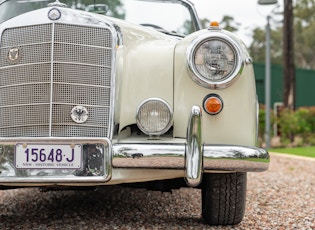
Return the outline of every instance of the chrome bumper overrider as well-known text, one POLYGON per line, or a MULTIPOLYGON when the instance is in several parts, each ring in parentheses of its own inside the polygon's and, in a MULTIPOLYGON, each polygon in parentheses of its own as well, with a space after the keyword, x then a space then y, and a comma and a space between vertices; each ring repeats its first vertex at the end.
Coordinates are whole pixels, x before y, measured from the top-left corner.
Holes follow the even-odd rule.
POLYGON ((63 138, 20 138, 0 139, 0 185, 17 184, 37 184, 41 185, 68 184, 79 185, 83 183, 90 184, 103 184, 111 179, 112 168, 119 169, 163 169, 180 170, 185 171, 185 177, 186 181, 189 186, 196 186, 200 183, 203 172, 260 172, 268 169, 269 165, 269 155, 267 151, 261 148, 232 145, 208 145, 202 143, 201 109, 197 106, 193 106, 188 124, 186 140, 182 139, 163 141, 156 140, 150 143, 147 141, 123 141, 112 144, 110 140, 106 138, 74 138, 70 140, 63 138), (43 144, 47 143, 55 145, 62 144, 78 144, 82 145, 82 168, 78 169, 17 169, 15 166, 15 147, 17 143, 24 144, 43 144))

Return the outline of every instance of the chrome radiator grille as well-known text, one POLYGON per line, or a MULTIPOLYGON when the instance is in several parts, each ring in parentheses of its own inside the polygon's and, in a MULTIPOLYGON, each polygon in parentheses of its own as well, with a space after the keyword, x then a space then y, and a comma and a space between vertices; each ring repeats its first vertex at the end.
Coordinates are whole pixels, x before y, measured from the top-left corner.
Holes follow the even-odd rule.
POLYGON ((45 24, 33 26, 5 29, 1 36, 0 53, 0 137, 7 137, 107 137, 109 128, 111 74, 112 52, 112 32, 106 28, 88 27, 64 24, 45 24), (71 118, 71 109, 77 105, 81 105, 88 109, 88 118, 86 122, 81 124, 75 123, 71 118), (9 58, 9 53, 14 49, 19 54, 9 58))

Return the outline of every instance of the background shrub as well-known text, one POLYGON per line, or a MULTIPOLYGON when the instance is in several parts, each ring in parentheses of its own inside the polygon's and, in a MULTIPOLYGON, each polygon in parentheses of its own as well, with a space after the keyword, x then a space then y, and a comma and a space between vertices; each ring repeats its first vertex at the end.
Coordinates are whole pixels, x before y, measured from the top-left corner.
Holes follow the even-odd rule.
MULTIPOLYGON (((287 109, 282 109, 280 113, 277 117, 271 117, 271 128, 277 123, 279 129, 281 144, 286 145, 295 142, 296 145, 315 145, 315 107, 302 107, 294 111, 287 109)), ((259 145, 263 142, 264 138, 265 126, 265 108, 260 106, 259 117, 259 145)), ((273 132, 270 136, 274 136, 273 132)))

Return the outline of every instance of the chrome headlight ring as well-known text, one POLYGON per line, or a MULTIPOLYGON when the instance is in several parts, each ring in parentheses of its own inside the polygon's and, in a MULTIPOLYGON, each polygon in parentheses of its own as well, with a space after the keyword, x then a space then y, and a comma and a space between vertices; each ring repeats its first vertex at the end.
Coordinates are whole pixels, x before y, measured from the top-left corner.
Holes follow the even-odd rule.
POLYGON ((244 63, 241 47, 232 37, 222 32, 213 32, 202 36, 192 41, 192 42, 188 47, 186 54, 188 65, 191 77, 196 83, 203 87, 211 89, 223 89, 231 85, 235 81, 242 71, 244 63))

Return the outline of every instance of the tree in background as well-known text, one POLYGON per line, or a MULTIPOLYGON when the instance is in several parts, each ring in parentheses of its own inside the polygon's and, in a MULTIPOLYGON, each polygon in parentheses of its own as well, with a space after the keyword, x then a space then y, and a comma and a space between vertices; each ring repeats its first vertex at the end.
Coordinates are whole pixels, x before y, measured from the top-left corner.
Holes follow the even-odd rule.
MULTIPOLYGON (((284 0, 283 33, 283 84, 284 88, 283 97, 283 103, 284 107, 291 110, 295 110, 295 97, 296 93, 295 86, 295 68, 294 53, 295 55, 294 48, 294 39, 293 32, 294 30, 293 4, 292 0, 284 0)), ((293 136, 292 139, 293 142, 293 136)))
MULTIPOLYGON (((249 48, 250 53, 253 58, 254 62, 265 62, 265 50, 265 28, 261 28, 257 27, 253 29, 253 40, 249 48)), ((274 29, 271 29, 271 33, 270 46, 272 47, 270 51, 271 53, 270 55, 272 64, 282 65, 283 50, 282 47, 282 27, 278 27, 274 29)))
MULTIPOLYGON (((225 29, 231 32, 235 32, 238 31, 238 28, 241 24, 237 22, 235 22, 233 17, 231 16, 225 15, 220 22, 220 27, 225 29)), ((206 18, 204 18, 200 20, 203 28, 208 28, 210 24, 210 20, 206 18)))
POLYGON ((238 31, 238 26, 239 28, 241 24, 237 22, 235 22, 233 17, 231 16, 224 16, 220 23, 223 28, 231 32, 235 32, 238 31))
MULTIPOLYGON (((312 0, 301 0, 297 1, 294 1, 295 5, 294 6, 293 13, 294 19, 293 23, 294 39, 294 62, 295 66, 299 68, 310 69, 315 69, 315 41, 314 37, 315 31, 315 2, 312 0)), ((283 65, 283 23, 278 21, 271 20, 272 24, 271 33, 271 60, 272 64, 276 64, 283 65)), ((253 40, 249 48, 252 57, 255 62, 259 62, 263 63, 265 60, 265 53, 261 51, 265 50, 265 29, 263 28, 257 27, 253 29, 253 40)))
MULTIPOLYGON (((107 12, 106 13, 107 16, 110 16, 123 19, 125 18, 125 11, 123 7, 123 5, 120 0, 105 0, 107 1, 101 0, 93 0, 95 1, 87 0, 72 0, 72 4, 74 4, 76 7, 81 6, 83 10, 84 9, 89 5, 98 4, 106 4, 108 8, 107 12)), ((71 2, 71 0, 66 0, 70 2, 71 2)))
POLYGON ((295 48, 296 62, 299 67, 304 68, 311 69, 315 69, 315 58, 314 54, 315 48, 315 42, 314 38, 315 30, 315 2, 311 0, 300 0, 296 1, 295 10, 294 8, 295 26, 294 28, 295 32, 295 48))

